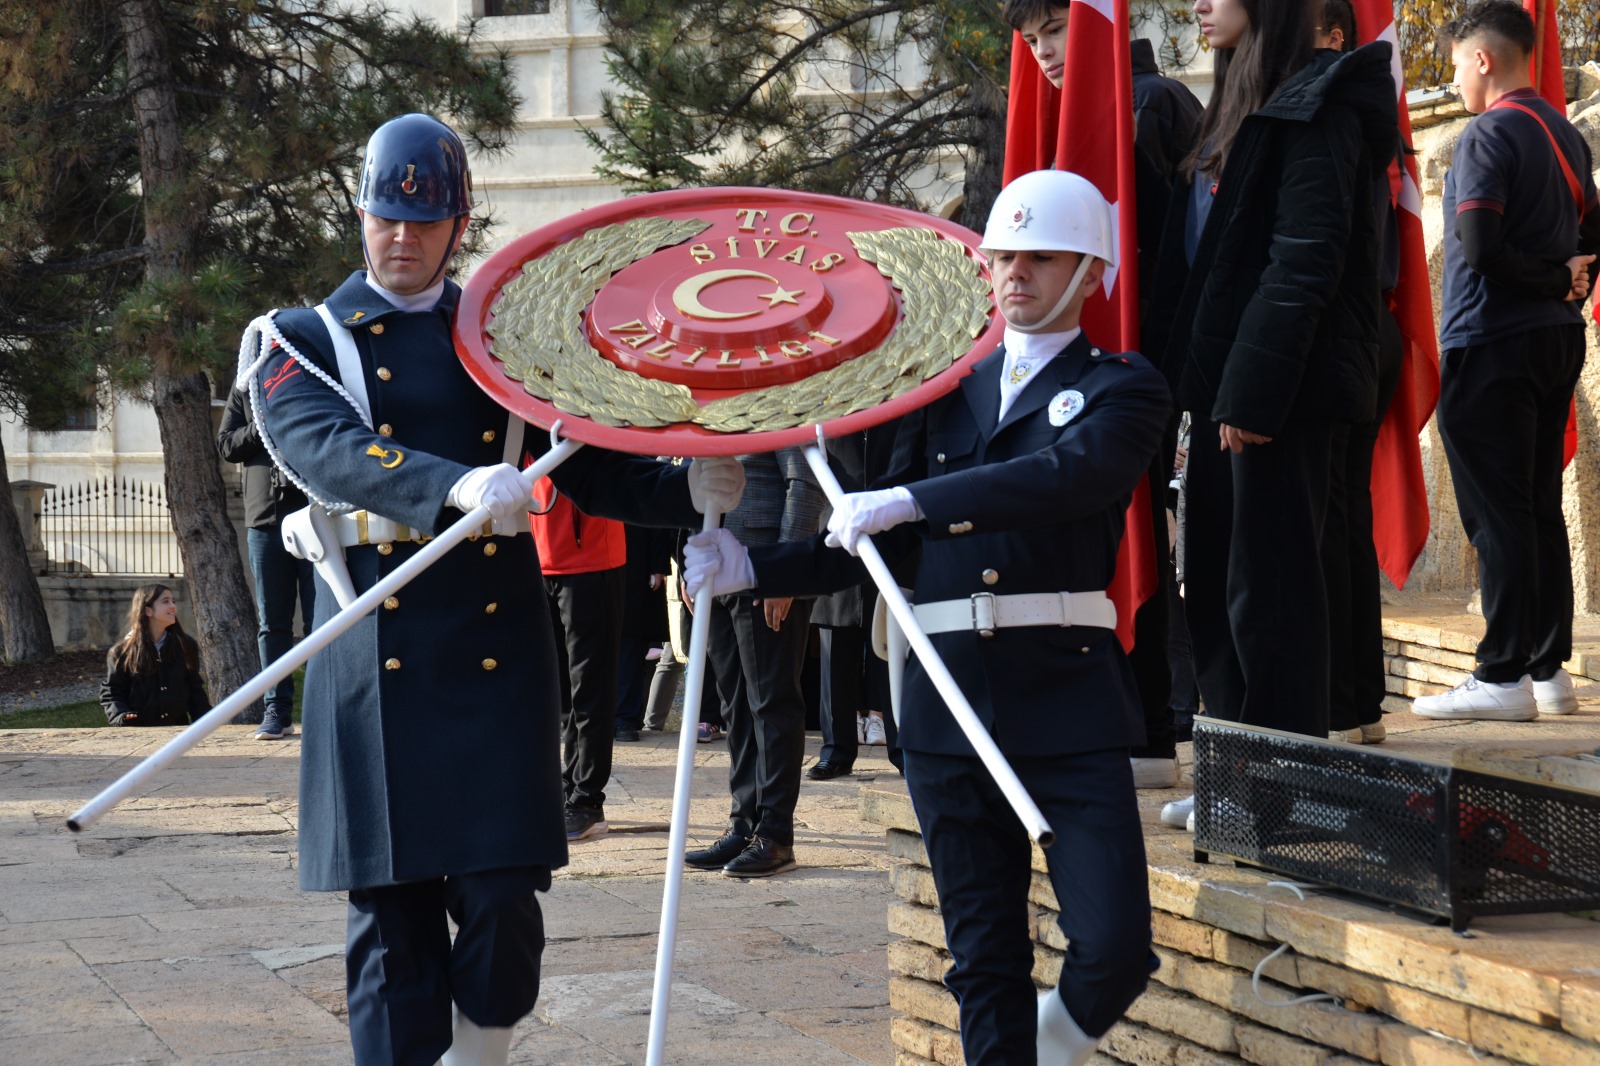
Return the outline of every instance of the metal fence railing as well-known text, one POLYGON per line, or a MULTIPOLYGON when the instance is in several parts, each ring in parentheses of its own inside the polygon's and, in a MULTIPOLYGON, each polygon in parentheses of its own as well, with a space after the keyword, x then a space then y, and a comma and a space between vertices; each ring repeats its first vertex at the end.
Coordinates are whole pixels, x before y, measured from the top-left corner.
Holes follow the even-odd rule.
POLYGON ((163 486, 129 479, 104 477, 45 491, 40 510, 40 536, 48 558, 46 572, 76 574, 178 576, 184 572, 163 486))
MULTIPOLYGON (((1440 53, 1435 43, 1439 27, 1461 13, 1473 0, 1397 0, 1396 8, 1398 40, 1408 89, 1448 85, 1453 75, 1449 55, 1440 53)), ((1562 61, 1565 66, 1579 66, 1591 60, 1600 60, 1600 0, 1555 0, 1558 30, 1562 45, 1562 61)))

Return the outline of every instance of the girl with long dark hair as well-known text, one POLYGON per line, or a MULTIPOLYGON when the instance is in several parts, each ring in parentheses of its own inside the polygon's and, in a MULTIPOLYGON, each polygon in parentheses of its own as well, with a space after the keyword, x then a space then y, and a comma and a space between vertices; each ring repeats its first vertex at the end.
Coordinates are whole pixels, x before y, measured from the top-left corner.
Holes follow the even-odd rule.
MULTIPOLYGON (((1211 716, 1326 738, 1329 727, 1329 626, 1319 547, 1329 491, 1330 442, 1336 423, 1371 420, 1375 409, 1379 320, 1379 181, 1397 145, 1397 107, 1386 42, 1342 54, 1314 48, 1322 0, 1194 0, 1194 12, 1215 56, 1214 90, 1169 213, 1146 342, 1194 419, 1188 478, 1185 606, 1203 704, 1211 716)), ((1169 804, 1163 820, 1183 824, 1193 802, 1169 804)))
POLYGON ((125 635, 107 654, 107 676, 101 687, 101 702, 110 724, 131 726, 186 725, 207 711, 211 705, 198 671, 198 644, 182 630, 172 589, 160 583, 143 585, 134 593, 125 635))

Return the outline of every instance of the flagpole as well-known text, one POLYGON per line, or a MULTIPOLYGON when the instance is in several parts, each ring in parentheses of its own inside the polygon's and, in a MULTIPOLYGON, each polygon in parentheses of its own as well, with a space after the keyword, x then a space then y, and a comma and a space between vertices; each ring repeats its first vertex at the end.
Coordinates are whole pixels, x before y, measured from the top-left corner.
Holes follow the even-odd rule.
MULTIPOLYGON (((1052 829, 983 725, 916 618, 913 610, 869 536, 861 536, 857 542, 858 553, 932 683, 946 702, 953 716, 1032 839, 1048 848, 1055 840, 1052 829)), ((803 453, 816 478, 830 502, 837 508, 846 494, 829 466, 822 445, 824 432, 819 424, 817 428, 817 444, 804 446, 803 453)))

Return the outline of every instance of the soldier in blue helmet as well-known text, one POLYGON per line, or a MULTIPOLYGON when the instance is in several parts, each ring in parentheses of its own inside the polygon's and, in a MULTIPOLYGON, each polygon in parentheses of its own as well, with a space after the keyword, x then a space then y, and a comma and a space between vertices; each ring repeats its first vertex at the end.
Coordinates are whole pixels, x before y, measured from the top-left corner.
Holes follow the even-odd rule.
MULTIPOLYGON (((263 337, 246 383, 267 450, 323 512, 285 523, 285 534, 318 563, 317 624, 416 554, 423 541, 481 505, 494 515, 493 528, 455 548, 311 661, 306 676, 300 806, 300 879, 307 891, 348 891, 347 984, 351 1038, 358 1064, 504 1064, 514 1024, 535 1006, 544 933, 538 893, 567 859, 560 772, 555 648, 517 463, 547 449, 546 438, 500 408, 475 385, 454 353, 450 329, 461 290, 444 275, 468 224, 472 194, 464 146, 449 126, 415 113, 384 124, 369 140, 358 196, 366 269, 355 273, 317 308, 288 310, 254 324, 263 337), (452 943, 447 917, 460 928, 452 943)), ((696 461, 685 469, 585 447, 551 477, 585 512, 645 525, 698 527, 705 506, 735 507, 743 476, 733 460, 696 461)))

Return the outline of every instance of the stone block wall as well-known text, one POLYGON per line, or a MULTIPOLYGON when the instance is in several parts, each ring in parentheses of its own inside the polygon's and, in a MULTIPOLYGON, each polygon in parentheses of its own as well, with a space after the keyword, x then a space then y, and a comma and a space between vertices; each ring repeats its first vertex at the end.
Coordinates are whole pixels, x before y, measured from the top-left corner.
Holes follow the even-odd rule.
MULTIPOLYGON (((1473 939, 1359 903, 1313 896, 1303 902, 1264 875, 1220 863, 1201 867, 1190 862, 1188 836, 1154 830, 1148 837, 1154 942, 1160 965, 1147 991, 1105 1038, 1094 1062, 1162 1066, 1354 1066, 1359 1062, 1397 1066, 1589 1066, 1600 1061, 1600 984, 1591 965, 1600 952, 1600 923, 1564 914, 1500 920, 1493 934, 1473 939), (1314 992, 1327 997, 1307 1004, 1287 1002, 1314 992), (1294 950, 1261 965, 1281 943, 1294 950), (1254 989, 1251 976, 1259 965, 1264 972, 1254 989)), ((901 792, 867 787, 861 795, 862 818, 885 827, 894 868, 890 880, 900 900, 890 909, 890 997, 896 1066, 963 1066, 955 1001, 940 981, 949 964, 933 883, 909 801, 901 792)), ((1034 981, 1043 988, 1056 984, 1064 948, 1042 854, 1035 847, 1028 927, 1035 944, 1034 981)))

